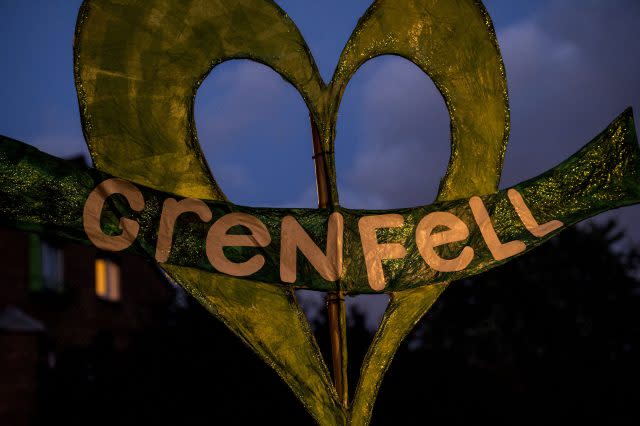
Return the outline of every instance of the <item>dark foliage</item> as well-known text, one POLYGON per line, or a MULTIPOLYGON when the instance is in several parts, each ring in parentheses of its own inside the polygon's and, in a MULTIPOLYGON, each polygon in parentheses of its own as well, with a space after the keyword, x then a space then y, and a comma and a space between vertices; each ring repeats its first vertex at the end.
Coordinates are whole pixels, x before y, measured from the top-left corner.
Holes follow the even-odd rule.
MULTIPOLYGON (((637 424, 640 399, 640 292, 635 273, 639 257, 631 250, 614 251, 613 246, 620 236, 613 224, 582 230, 572 229, 538 249, 499 268, 468 281, 453 283, 399 351, 383 384, 372 421, 375 425, 416 424, 450 425, 465 424, 523 425, 556 424, 637 424)), ((193 301, 188 309, 174 309, 167 313, 166 321, 140 335, 126 352, 117 351, 108 335, 103 335, 89 348, 67 348, 54 369, 43 372, 39 423, 126 424, 313 424, 287 387, 231 333, 193 301)), ((351 390, 355 387, 359 367, 372 337, 360 312, 351 311, 349 337, 351 390)), ((327 353, 327 327, 320 316, 314 323, 321 348, 327 353)))

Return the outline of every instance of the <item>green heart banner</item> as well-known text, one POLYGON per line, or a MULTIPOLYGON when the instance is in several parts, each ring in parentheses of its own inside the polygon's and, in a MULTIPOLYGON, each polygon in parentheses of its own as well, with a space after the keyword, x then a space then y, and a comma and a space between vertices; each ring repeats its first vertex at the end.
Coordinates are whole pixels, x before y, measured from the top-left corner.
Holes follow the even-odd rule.
POLYGON ((226 202, 186 198, 158 191, 107 175, 95 169, 82 168, 50 156, 20 142, 3 138, 0 147, 0 220, 5 224, 76 240, 110 251, 128 251, 154 259, 165 266, 193 268, 222 277, 228 276, 290 288, 326 291, 342 290, 348 294, 389 293, 462 279, 494 267, 541 244, 568 226, 607 210, 640 202, 640 154, 631 109, 619 117, 602 133, 572 157, 544 174, 503 191, 419 207, 384 211, 353 210, 252 208, 226 202))
POLYGON ((0 136, 0 224, 95 245, 102 250, 133 252, 158 263, 170 279, 182 286, 237 335, 281 376, 320 425, 368 425, 379 386, 399 344, 451 282, 491 269, 539 245, 567 227, 604 211, 640 202, 640 155, 631 108, 614 120, 611 125, 576 154, 544 174, 503 191, 497 190, 509 131, 509 112, 505 72, 491 21, 482 3, 475 0, 376 0, 359 21, 341 55, 331 82, 323 82, 305 41, 291 19, 272 0, 85 0, 79 12, 74 50, 76 80, 83 130, 95 168, 84 168, 50 156, 23 143, 0 136), (413 62, 432 79, 444 98, 451 118, 451 158, 434 205, 385 211, 349 210, 339 205, 333 149, 340 101, 350 79, 365 61, 383 54, 399 55, 413 62), (216 65, 231 59, 251 59, 271 67, 296 88, 307 105, 319 145, 316 171, 330 201, 320 209, 279 209, 238 206, 229 201, 215 181, 198 143, 193 116, 196 89, 216 65), (294 293, 297 288, 345 294, 387 293, 391 302, 365 359, 353 399, 336 392, 316 342, 294 293))

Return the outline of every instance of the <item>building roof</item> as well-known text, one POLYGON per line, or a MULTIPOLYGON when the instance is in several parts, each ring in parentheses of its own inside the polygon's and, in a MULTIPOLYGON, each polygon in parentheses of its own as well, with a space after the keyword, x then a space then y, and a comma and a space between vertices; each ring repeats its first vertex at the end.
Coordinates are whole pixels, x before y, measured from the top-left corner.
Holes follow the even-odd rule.
POLYGON ((17 307, 9 305, 0 310, 0 330, 12 332, 32 332, 36 333, 45 331, 43 323, 33 318, 17 307))

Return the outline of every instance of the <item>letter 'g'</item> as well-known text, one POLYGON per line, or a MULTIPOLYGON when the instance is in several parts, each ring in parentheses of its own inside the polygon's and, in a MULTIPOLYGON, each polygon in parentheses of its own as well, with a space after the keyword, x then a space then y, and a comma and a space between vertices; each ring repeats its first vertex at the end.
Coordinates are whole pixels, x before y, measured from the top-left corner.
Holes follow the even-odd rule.
POLYGON ((100 183, 89 195, 85 204, 83 214, 83 226, 89 240, 99 249, 110 251, 120 251, 129 247, 136 238, 139 231, 140 225, 134 220, 126 218, 120 218, 119 226, 122 230, 122 234, 111 236, 105 234, 101 228, 101 220, 102 210, 105 202, 108 197, 115 194, 120 194, 125 197, 130 206, 134 211, 139 212, 143 210, 145 204, 143 195, 133 184, 125 180, 117 178, 113 178, 100 183))

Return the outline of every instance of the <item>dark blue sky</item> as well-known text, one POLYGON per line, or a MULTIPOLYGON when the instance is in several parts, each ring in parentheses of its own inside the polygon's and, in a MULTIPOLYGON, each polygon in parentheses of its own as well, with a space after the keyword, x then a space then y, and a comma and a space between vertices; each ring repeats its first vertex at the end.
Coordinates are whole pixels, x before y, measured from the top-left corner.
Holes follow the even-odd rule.
MULTIPOLYGON (((512 129, 501 186, 505 187, 548 170, 584 145, 629 105, 640 108, 640 4, 635 0, 486 0, 485 4, 494 21, 507 70, 512 118, 512 129)), ((340 111, 336 151, 341 202, 347 207, 389 208, 431 203, 448 160, 448 117, 443 102, 430 80, 408 61, 393 57, 382 57, 366 63, 349 84, 340 111)), ((315 196, 309 124, 306 109, 297 92, 269 69, 245 60, 222 64, 207 78, 196 97, 196 119, 200 140, 216 178, 231 200, 239 204, 314 207, 315 196)), ((79 0, 0 0, 0 134, 15 138, 61 157, 87 152, 82 136, 72 70, 72 41, 79 0)), ((312 51, 325 80, 329 80, 340 53, 355 24, 370 2, 365 0, 283 0, 278 2, 298 25, 312 51)), ((617 217, 629 232, 630 240, 640 244, 639 207, 628 207, 607 215, 617 217)))

